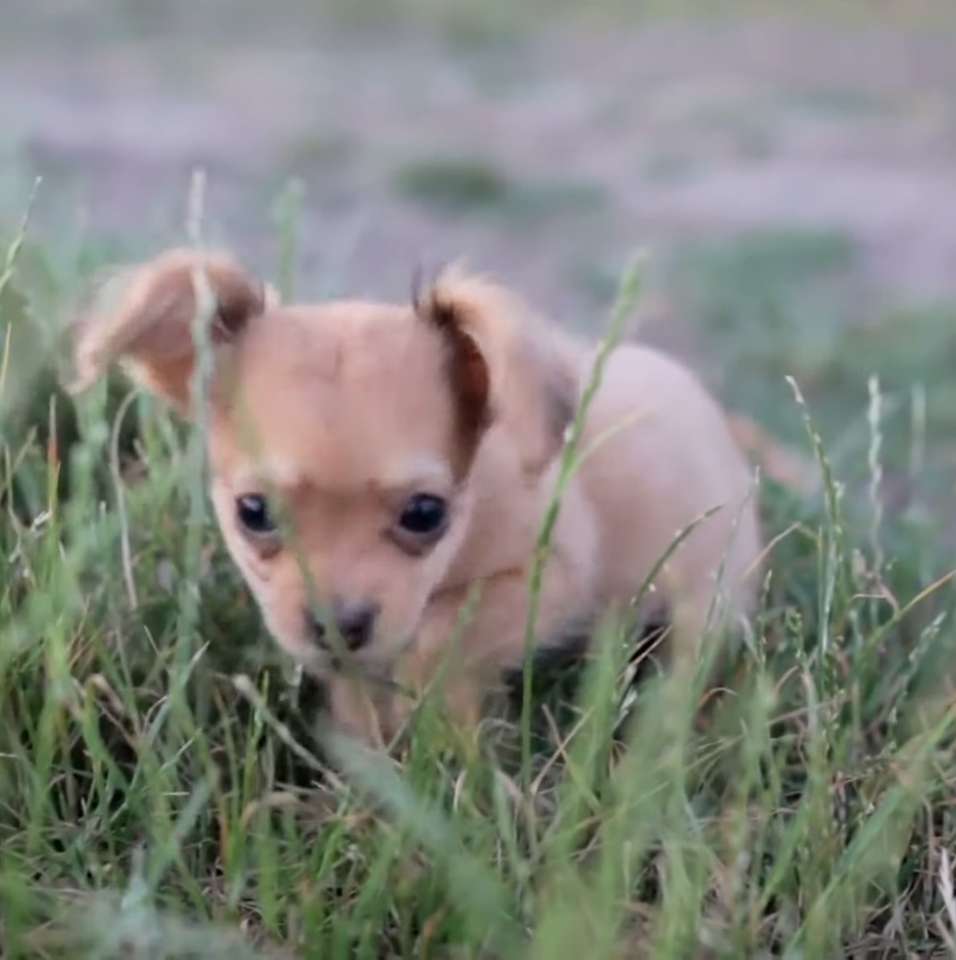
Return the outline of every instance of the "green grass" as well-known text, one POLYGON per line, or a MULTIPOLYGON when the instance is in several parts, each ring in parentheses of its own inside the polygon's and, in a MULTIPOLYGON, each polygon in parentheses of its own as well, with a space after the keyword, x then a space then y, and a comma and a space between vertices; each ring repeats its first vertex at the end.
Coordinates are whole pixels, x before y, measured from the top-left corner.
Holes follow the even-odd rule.
MULTIPOLYGON (((698 325, 709 349, 711 378, 731 405, 755 413, 775 434, 796 443, 803 431, 788 402, 785 376, 794 375, 811 401, 842 479, 857 492, 869 483, 867 411, 869 376, 876 375, 881 383, 885 434, 882 455, 895 502, 909 505, 901 519, 906 523, 930 512, 937 533, 951 544, 956 531, 949 521, 956 429, 952 371, 956 356, 956 341, 953 337, 956 303, 931 303, 875 312, 861 297, 855 266, 856 252, 852 239, 840 232, 780 230, 748 232, 732 242, 697 244, 675 255, 669 280, 683 309, 698 325)), ((856 505, 864 496, 847 505, 859 515, 856 505)), ((898 524, 887 535, 896 537, 898 524)))
MULTIPOLYGON (((174 958, 201 957, 748 957, 943 956, 956 936, 941 879, 942 851, 953 849, 953 598, 945 549, 922 478, 943 448, 936 421, 951 415, 938 367, 940 313, 915 313, 908 334, 870 331, 853 354, 818 328, 800 325, 801 306, 825 301, 853 249, 839 236, 777 235, 753 237, 719 258, 713 250, 691 264, 715 343, 744 399, 743 365, 760 362, 748 409, 778 421, 818 457, 824 494, 806 502, 768 483, 760 494, 767 534, 775 538, 759 614, 737 645, 709 636, 702 661, 632 683, 627 623, 605 622, 577 683, 544 689, 524 745, 519 715, 490 719, 477 750, 465 743, 432 711, 422 711, 405 755, 395 762, 336 742, 319 729, 309 691, 274 649, 204 507, 195 438, 144 397, 122 406, 128 387, 117 380, 72 403, 39 371, 59 340, 39 319, 74 293, 74 271, 51 266, 29 245, 0 294, 0 350, 8 341, 0 439, 0 941, 4 957, 174 958), (906 514, 885 510, 880 466, 914 444, 914 422, 924 456, 911 461, 913 493, 906 514), (869 416, 865 380, 873 368, 884 376, 886 417, 869 416), (925 389, 925 423, 892 412, 919 380, 925 389), (792 372, 805 388, 827 443, 783 379, 792 372), (859 452, 854 459, 825 456, 834 435, 859 452), (777 328, 764 331, 767 311, 782 310, 777 328)), ((291 286, 297 197, 291 192, 276 212, 284 228, 282 282, 291 286)))
POLYGON ((467 214, 496 214, 507 218, 510 225, 578 213, 592 213, 601 209, 605 199, 602 188, 592 183, 560 180, 547 183, 524 183, 511 178, 490 161, 460 157, 432 157, 404 163, 397 171, 394 178, 395 188, 400 195, 423 206, 436 213, 448 216, 467 214))

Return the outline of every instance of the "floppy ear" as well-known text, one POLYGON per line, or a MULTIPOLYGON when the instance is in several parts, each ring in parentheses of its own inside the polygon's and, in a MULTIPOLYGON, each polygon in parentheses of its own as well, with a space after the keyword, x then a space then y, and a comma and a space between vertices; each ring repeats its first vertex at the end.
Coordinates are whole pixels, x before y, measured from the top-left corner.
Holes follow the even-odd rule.
POLYGON ((453 266, 442 271, 425 294, 415 296, 416 311, 443 332, 449 342, 454 361, 449 368, 460 409, 467 411, 462 421, 478 438, 493 416, 514 439, 524 469, 532 474, 544 468, 561 449, 565 432, 575 413, 578 389, 574 352, 558 333, 547 328, 519 298, 502 287, 453 266))
POLYGON ((73 332, 75 378, 70 388, 76 392, 92 384, 114 360, 120 360, 136 381, 167 400, 186 416, 190 412, 191 386, 196 359, 193 326, 197 320, 207 321, 209 340, 214 351, 240 337, 249 319, 271 305, 275 295, 246 273, 229 256, 188 249, 174 249, 140 266, 119 273, 103 286, 73 332), (201 290, 204 276, 212 302, 204 305, 201 290), (197 316, 204 309, 209 316, 197 316))

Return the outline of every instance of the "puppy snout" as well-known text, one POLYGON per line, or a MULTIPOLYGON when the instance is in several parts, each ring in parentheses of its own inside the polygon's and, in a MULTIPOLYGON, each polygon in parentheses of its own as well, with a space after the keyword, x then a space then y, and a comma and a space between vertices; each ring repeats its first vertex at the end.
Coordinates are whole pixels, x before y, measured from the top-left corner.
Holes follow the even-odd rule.
POLYGON ((367 601, 351 602, 336 602, 333 608, 333 612, 338 629, 348 649, 354 651, 364 647, 371 638, 375 621, 378 611, 378 605, 367 601))
MULTIPOLYGON (((337 599, 333 604, 331 614, 338 632, 346 648, 350 651, 356 651, 367 645, 373 634, 375 620, 379 611, 378 604, 366 601, 356 601, 350 602, 337 599)), ((333 649, 325 624, 317 617, 308 612, 307 621, 313 637, 319 647, 328 650, 333 649)))

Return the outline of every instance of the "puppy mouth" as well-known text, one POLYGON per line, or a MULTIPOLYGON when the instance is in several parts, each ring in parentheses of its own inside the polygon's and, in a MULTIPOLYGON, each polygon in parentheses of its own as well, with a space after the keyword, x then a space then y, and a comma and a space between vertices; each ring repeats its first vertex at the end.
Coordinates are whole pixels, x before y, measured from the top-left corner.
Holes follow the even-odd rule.
POLYGON ((394 658, 377 658, 369 651, 364 651, 360 654, 346 651, 342 654, 315 649, 305 666, 312 673, 321 676, 346 675, 355 677, 376 686, 393 687, 394 658))
POLYGON ((393 672, 396 662, 414 644, 414 633, 410 634, 401 642, 394 645, 383 642, 385 638, 375 635, 359 649, 349 649, 345 643, 326 636, 318 636, 310 629, 306 635, 298 637, 296 647, 305 666, 317 672, 336 673, 355 671, 372 680, 386 680, 393 672))
POLYGON ((304 635, 298 638, 297 648, 304 651, 310 665, 321 669, 325 672, 342 672, 351 669, 356 669, 363 673, 384 673, 391 664, 391 658, 382 656, 378 650, 378 645, 374 636, 359 646, 349 642, 349 637, 331 636, 319 627, 310 625, 304 635))

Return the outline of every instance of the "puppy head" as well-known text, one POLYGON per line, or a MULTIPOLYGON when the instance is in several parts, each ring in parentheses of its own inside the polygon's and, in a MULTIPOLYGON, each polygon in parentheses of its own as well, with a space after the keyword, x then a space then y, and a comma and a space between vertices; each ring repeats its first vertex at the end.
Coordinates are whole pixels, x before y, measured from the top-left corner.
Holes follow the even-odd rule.
POLYGON ((194 328, 202 287, 211 293, 207 321, 212 364, 208 417, 212 497, 226 543, 257 598, 271 631, 287 651, 320 672, 348 655, 371 667, 386 667, 413 637, 426 603, 437 590, 468 533, 476 492, 473 466, 493 418, 510 433, 528 470, 560 446, 552 405, 537 397, 537 385, 554 379, 522 366, 528 352, 516 348, 516 305, 493 286, 449 272, 409 307, 350 301, 315 306, 281 307, 229 258, 177 250, 129 273, 112 309, 79 325, 76 354, 80 383, 89 382, 112 358, 122 359, 136 380, 190 416, 193 412, 190 386, 196 364, 194 328))

